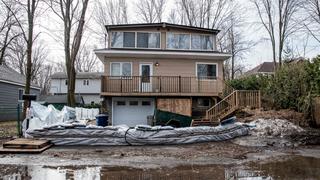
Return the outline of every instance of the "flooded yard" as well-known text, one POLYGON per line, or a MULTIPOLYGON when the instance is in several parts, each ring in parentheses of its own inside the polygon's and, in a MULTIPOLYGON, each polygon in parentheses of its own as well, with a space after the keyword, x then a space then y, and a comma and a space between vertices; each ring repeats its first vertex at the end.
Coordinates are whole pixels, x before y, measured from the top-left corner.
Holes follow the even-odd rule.
POLYGON ((157 179, 155 180, 178 179, 184 180, 193 179, 270 179, 302 179, 315 180, 320 179, 320 146, 315 146, 291 148, 262 147, 246 147, 237 145, 230 142, 222 142, 220 143, 207 143, 176 146, 129 146, 107 147, 89 147, 85 146, 81 147, 54 147, 40 154, 14 154, 0 155, 0 175, 1 179, 31 179, 62 180, 72 179, 81 180, 93 179, 94 180, 112 180, 125 179, 140 180, 157 179))
POLYGON ((162 168, 155 168, 142 169, 129 167, 107 166, 43 166, 31 165, 27 166, 9 165, 1 165, 0 174, 3 179, 36 179, 57 180, 78 179, 85 180, 89 179, 96 180, 130 179, 134 180, 139 179, 143 180, 150 179, 162 180, 169 179, 179 179, 183 180, 192 179, 262 179, 291 179, 306 179, 310 180, 315 179, 320 179, 320 159, 311 157, 295 156, 284 156, 277 160, 271 160, 263 163, 255 162, 242 164, 226 165, 188 165, 171 168, 164 167, 162 168))

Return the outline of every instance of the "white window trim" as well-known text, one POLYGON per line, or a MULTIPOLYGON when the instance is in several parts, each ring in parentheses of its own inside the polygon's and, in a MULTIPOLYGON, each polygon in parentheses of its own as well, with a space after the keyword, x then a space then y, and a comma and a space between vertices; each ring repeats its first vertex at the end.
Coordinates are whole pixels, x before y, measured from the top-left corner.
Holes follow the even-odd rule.
POLYGON ((197 77, 196 79, 200 81, 215 81, 217 80, 219 75, 217 74, 219 74, 218 67, 218 63, 203 62, 196 62, 195 69, 196 77, 197 77), (216 65, 216 79, 199 79, 198 76, 198 67, 197 69, 198 64, 214 65, 216 65))
POLYGON ((153 75, 153 63, 151 62, 140 62, 139 65, 139 76, 142 76, 142 65, 150 65, 151 67, 150 72, 151 76, 150 74, 151 78, 153 75))
MULTIPOLYGON (((119 63, 120 65, 120 73, 119 77, 123 76, 122 73, 122 65, 125 63, 130 63, 131 65, 131 72, 130 77, 132 77, 133 71, 132 73, 133 69, 133 66, 132 68, 133 64, 132 62, 110 62, 110 72, 109 73, 112 78, 113 74, 112 76, 112 64, 115 63, 119 63)), ((116 77, 118 76, 113 76, 115 77, 116 77)))
POLYGON ((111 33, 111 37, 110 42, 113 42, 112 41, 112 37, 113 39, 112 33, 114 32, 118 32, 122 33, 127 32, 134 32, 135 34, 135 47, 113 47, 112 44, 113 43, 110 43, 110 47, 112 48, 117 48, 132 49, 161 49, 162 40, 161 36, 161 32, 144 31, 112 31, 111 33), (137 47, 137 34, 140 33, 158 33, 160 35, 159 48, 149 48, 137 47))

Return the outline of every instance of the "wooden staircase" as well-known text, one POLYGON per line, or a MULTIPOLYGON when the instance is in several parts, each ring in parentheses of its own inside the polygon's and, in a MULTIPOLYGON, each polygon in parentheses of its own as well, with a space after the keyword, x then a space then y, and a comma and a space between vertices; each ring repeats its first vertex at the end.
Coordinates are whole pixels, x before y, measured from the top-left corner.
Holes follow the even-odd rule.
POLYGON ((192 121, 192 126, 205 126, 207 125, 212 126, 216 125, 220 123, 220 121, 234 113, 236 111, 240 109, 248 107, 251 108, 260 108, 261 106, 261 98, 260 91, 248 90, 234 90, 233 88, 229 88, 224 90, 224 92, 219 96, 222 100, 206 111, 206 118, 202 119, 196 119, 192 121))
POLYGON ((261 106, 261 98, 260 91, 246 90, 233 90, 230 94, 225 97, 219 102, 215 105, 209 109, 207 111, 206 115, 206 119, 211 119, 209 120, 215 122, 219 122, 233 113, 238 110, 244 108, 248 107, 251 108, 260 108, 261 106))

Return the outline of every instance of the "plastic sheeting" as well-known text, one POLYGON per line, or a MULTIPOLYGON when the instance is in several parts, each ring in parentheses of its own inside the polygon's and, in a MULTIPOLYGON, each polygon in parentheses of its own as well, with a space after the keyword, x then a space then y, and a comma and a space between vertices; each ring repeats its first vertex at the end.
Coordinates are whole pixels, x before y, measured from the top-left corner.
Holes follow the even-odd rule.
POLYGON ((54 126, 43 129, 33 130, 26 130, 26 137, 33 138, 44 138, 52 141, 56 145, 155 145, 184 144, 205 142, 222 141, 232 139, 236 137, 247 135, 249 133, 249 129, 245 126, 234 124, 225 126, 211 127, 204 126, 200 127, 175 128, 169 127, 158 127, 138 126, 135 128, 130 128, 126 126, 111 126, 105 127, 89 126, 85 127, 77 126, 69 127, 71 126, 54 126))
MULTIPOLYGON (((48 105, 48 107, 42 105, 36 102, 32 102, 30 110, 29 110, 32 117, 30 118, 29 119, 29 125, 28 130, 43 129, 41 128, 46 127, 54 125, 64 124, 69 121, 80 120, 95 119, 95 116, 99 114, 99 109, 74 108, 66 106, 65 105, 61 111, 57 110, 54 106, 50 105, 48 105), (85 115, 82 114, 82 112, 85 112, 85 115)), ((23 124, 23 128, 25 131, 26 127, 26 120, 24 120, 23 124)))

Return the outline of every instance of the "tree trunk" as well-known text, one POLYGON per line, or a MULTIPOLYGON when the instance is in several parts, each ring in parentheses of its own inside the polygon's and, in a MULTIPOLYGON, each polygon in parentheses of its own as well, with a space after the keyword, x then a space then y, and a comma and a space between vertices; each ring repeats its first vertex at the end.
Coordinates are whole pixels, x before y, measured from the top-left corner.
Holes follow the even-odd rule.
MULTIPOLYGON (((28 17, 28 30, 27 49, 27 60, 26 75, 25 92, 23 93, 27 94, 30 94, 31 78, 32 74, 32 56, 33 38, 34 19, 35 5, 35 0, 29 0, 27 5, 28 17)), ((23 112, 24 118, 26 115, 26 111, 28 104, 28 103, 26 100, 24 103, 24 114, 23 112)))
POLYGON ((276 46, 274 40, 272 40, 272 51, 274 66, 274 71, 278 70, 277 69, 277 65, 276 54, 276 46))

